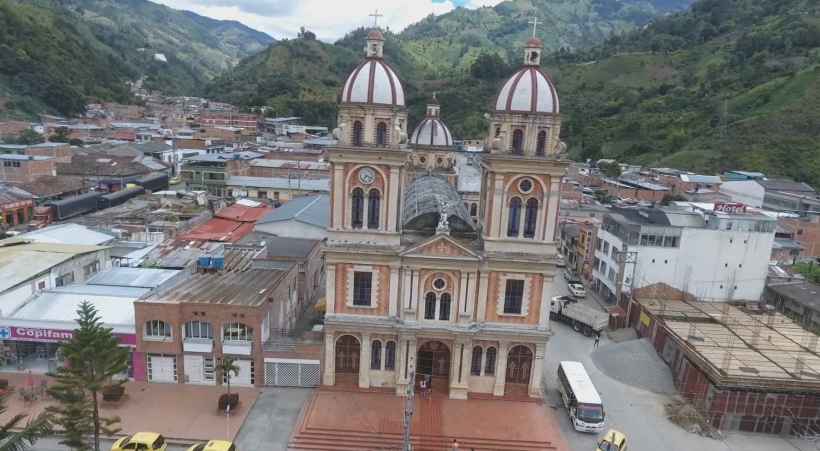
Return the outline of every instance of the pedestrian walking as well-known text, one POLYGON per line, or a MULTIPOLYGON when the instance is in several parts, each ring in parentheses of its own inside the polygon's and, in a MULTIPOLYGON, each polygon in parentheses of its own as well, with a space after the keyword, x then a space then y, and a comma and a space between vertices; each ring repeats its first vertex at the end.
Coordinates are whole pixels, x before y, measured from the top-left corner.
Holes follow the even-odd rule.
POLYGON ((453 441, 451 451, 458 451, 459 447, 458 443, 456 439, 453 439, 453 441))
POLYGON ((427 396, 427 384, 425 380, 423 379, 420 384, 421 391, 422 393, 422 397, 427 396))
POLYGON ((600 335, 600 331, 596 331, 596 335, 594 341, 594 347, 599 347, 600 335))

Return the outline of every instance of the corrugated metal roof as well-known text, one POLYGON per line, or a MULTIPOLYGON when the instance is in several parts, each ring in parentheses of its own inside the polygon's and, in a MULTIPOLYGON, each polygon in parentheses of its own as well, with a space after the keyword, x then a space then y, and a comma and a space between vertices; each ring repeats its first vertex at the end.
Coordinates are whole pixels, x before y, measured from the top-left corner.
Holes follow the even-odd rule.
POLYGON ((232 243, 253 230, 253 223, 235 221, 222 218, 212 218, 191 231, 182 235, 177 236, 177 239, 191 241, 216 241, 232 243))
POLYGON ((196 274, 174 288, 158 295, 148 297, 145 301, 149 302, 194 303, 201 303, 256 306, 264 303, 271 294, 268 288, 276 286, 286 275, 286 271, 272 270, 249 270, 238 272, 229 272, 222 274, 196 274))
POLYGON ((718 176, 701 175, 693 174, 681 174, 680 177, 683 182, 699 183, 714 184, 722 184, 722 179, 718 176))
POLYGON ((30 244, 20 244, 0 247, 0 289, 1 293, 37 275, 51 270, 51 268, 72 258, 76 255, 98 251, 106 248, 99 246, 57 245, 49 243, 32 243, 30 244))
POLYGON ((784 239, 776 238, 773 243, 773 249, 787 249, 802 250, 806 248, 795 241, 790 239, 784 239))
POLYGON ((196 263, 197 258, 201 255, 220 255, 224 250, 224 244, 220 242, 197 241, 191 240, 174 239, 165 241, 147 255, 144 260, 147 263, 161 266, 165 268, 186 268, 196 263))
POLYGON ((313 179, 302 179, 282 177, 262 177, 240 176, 230 176, 227 181, 227 186, 233 186, 253 188, 288 189, 297 189, 318 192, 329 192, 330 183, 329 178, 313 179))
POLYGON ((239 222, 254 222, 271 212, 273 209, 268 208, 261 204, 257 207, 251 207, 239 204, 234 204, 221 210, 214 215, 214 217, 226 219, 239 222))
POLYGON ((99 273, 86 282, 87 285, 98 285, 126 287, 155 288, 180 272, 176 270, 121 267, 112 267, 104 270, 99 273))
POLYGON ((260 160, 256 160, 251 163, 252 166, 266 167, 286 169, 315 170, 321 170, 330 171, 331 166, 330 163, 324 162, 300 161, 277 159, 264 159, 260 160))
POLYGON ((53 225, 40 229, 18 235, 18 238, 31 239, 43 243, 67 244, 90 245, 100 245, 108 243, 117 237, 92 230, 87 227, 78 224, 70 223, 62 223, 53 225))
POLYGON ((320 195, 302 196, 292 199, 264 217, 256 222, 258 224, 263 224, 290 220, 294 220, 319 227, 326 228, 329 226, 329 216, 330 211, 329 196, 325 194, 320 195))
POLYGON ((134 325, 134 307, 133 302, 138 298, 148 293, 150 289, 136 289, 124 290, 120 288, 117 294, 96 294, 89 292, 81 292, 58 289, 38 292, 33 295, 7 316, 9 318, 74 323, 80 304, 85 301, 91 303, 96 309, 103 324, 134 325))

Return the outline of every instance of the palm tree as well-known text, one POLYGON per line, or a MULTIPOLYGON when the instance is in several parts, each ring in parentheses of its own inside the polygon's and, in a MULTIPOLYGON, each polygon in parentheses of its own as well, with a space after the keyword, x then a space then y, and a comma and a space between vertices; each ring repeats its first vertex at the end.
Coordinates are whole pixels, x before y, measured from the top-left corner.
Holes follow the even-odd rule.
MULTIPOLYGON (((51 416, 49 412, 43 412, 23 426, 21 426, 22 421, 28 417, 28 414, 21 413, 16 415, 9 421, 0 426, 0 451, 26 451, 39 439, 51 433, 52 429, 51 416), (20 430, 13 433, 12 430, 20 430)), ((0 398, 0 416, 8 410, 5 398, 0 398)))
POLYGON ((230 389, 231 373, 237 377, 240 369, 235 363, 236 359, 229 357, 224 357, 216 364, 214 369, 218 379, 223 377, 227 380, 227 384, 229 399, 231 394, 230 389))

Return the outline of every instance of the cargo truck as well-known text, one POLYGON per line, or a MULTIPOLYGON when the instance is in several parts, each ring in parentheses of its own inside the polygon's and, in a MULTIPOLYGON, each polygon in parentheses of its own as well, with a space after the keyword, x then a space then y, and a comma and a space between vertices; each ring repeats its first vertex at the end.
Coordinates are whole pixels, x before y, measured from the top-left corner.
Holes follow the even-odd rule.
POLYGON ((556 296, 551 299, 550 320, 556 320, 571 325, 576 332, 582 333, 586 336, 590 336, 606 328, 608 324, 608 314, 599 310, 588 307, 581 304, 572 296, 556 296))
POLYGON ((46 203, 34 209, 34 216, 28 227, 29 231, 42 228, 57 221, 63 220, 86 213, 91 211, 95 211, 97 207, 97 201, 103 194, 97 191, 93 191, 80 195, 70 197, 62 200, 46 203))

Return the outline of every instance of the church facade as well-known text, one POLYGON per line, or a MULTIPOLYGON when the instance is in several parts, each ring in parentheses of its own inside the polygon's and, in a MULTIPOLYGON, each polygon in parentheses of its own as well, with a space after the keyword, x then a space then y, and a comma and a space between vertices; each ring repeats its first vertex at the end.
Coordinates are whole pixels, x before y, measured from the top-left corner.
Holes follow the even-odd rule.
POLYGON ((523 66, 502 84, 496 97, 482 163, 478 212, 470 212, 455 188, 453 137, 440 118, 441 106, 434 96, 428 102, 426 116, 410 134, 402 84, 383 57, 384 37, 377 28, 367 34, 366 58, 350 75, 342 90, 338 122, 328 154, 331 165, 331 219, 325 248, 327 296, 322 384, 395 388, 397 395, 405 395, 408 385, 428 376, 433 393, 466 400, 469 393, 540 396, 541 367, 549 334, 549 305, 558 257, 555 241, 561 180, 567 164, 560 158, 566 147, 559 141, 560 121, 558 98, 551 82, 539 67, 542 43, 535 37, 525 41, 523 66), (408 380, 412 368, 416 380, 408 380))

